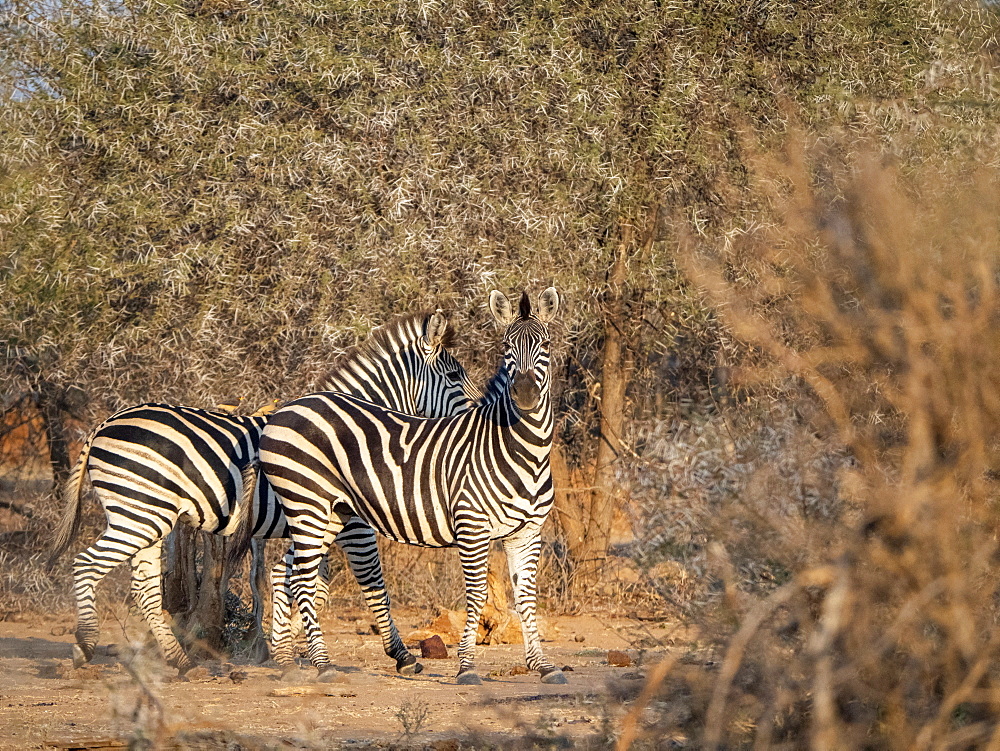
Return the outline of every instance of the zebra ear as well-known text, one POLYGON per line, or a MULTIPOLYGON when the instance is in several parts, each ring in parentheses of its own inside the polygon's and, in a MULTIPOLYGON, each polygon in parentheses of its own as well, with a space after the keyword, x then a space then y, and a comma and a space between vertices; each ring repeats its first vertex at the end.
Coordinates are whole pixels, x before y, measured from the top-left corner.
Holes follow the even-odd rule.
POLYGON ((432 348, 443 344, 448 330, 448 321, 440 310, 430 316, 426 325, 426 331, 424 338, 427 345, 432 348))
POLYGON ((560 300, 555 287, 549 287, 540 294, 538 308, 536 315, 540 321, 547 324, 554 318, 559 306, 560 300))
POLYGON ((498 324, 505 327, 513 321, 514 315, 510 304, 505 295, 494 289, 490 294, 489 299, 489 307, 491 312, 498 324))

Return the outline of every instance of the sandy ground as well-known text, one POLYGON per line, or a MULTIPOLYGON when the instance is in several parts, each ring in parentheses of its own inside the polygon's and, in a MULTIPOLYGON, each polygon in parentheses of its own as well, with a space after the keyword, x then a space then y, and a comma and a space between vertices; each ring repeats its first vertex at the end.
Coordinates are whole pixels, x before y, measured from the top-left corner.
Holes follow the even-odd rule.
MULTIPOLYGON (((242 660, 205 662, 190 679, 179 678, 150 652, 128 646, 133 625, 105 621, 95 662, 76 671, 71 667, 72 618, 0 621, 0 749, 96 747, 99 741, 127 742, 146 737, 163 747, 238 748, 354 748, 372 746, 458 748, 453 739, 478 739, 487 745, 503 746, 505 737, 574 738, 599 737, 628 710, 627 699, 642 688, 645 668, 664 656, 677 631, 675 624, 582 616, 548 620, 546 653, 558 666, 570 665, 569 685, 545 686, 535 676, 510 673, 524 662, 521 645, 479 646, 477 667, 486 680, 482 688, 455 685, 457 665, 454 646, 445 660, 423 660, 425 671, 412 679, 398 676, 360 612, 350 617, 327 617, 323 623, 334 664, 345 673, 344 683, 295 685, 281 682, 276 667, 251 665, 242 660), (638 664, 618 668, 608 664, 608 650, 625 650, 638 664)), ((400 617, 401 632, 426 624, 400 617)))

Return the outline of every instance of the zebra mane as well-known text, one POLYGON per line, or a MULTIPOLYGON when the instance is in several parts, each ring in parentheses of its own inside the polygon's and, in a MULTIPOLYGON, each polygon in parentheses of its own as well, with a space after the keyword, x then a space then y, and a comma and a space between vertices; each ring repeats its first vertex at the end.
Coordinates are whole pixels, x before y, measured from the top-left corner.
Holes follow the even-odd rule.
MULTIPOLYGON (((416 313, 403 315, 371 331, 367 339, 336 357, 330 370, 319 381, 324 383, 334 379, 343 368, 353 362, 361 360, 379 359, 399 352, 422 337, 426 331, 429 318, 433 315, 434 311, 424 311, 416 313)), ((453 346, 457 338, 454 330, 449 323, 441 343, 445 348, 453 346)))

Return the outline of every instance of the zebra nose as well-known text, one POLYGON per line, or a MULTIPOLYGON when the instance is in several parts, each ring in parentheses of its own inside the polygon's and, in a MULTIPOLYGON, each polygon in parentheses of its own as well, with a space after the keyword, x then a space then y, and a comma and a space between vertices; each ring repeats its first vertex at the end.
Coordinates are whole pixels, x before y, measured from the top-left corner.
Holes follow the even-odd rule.
POLYGON ((540 396, 540 389, 532 373, 522 373, 517 374, 514 378, 511 391, 511 396, 514 403, 517 408, 522 411, 529 411, 533 409, 537 406, 540 396))

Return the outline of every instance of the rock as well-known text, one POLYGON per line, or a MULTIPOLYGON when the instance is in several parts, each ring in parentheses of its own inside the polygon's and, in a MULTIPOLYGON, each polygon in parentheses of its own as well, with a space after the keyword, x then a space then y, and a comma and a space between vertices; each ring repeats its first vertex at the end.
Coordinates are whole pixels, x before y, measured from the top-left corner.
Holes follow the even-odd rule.
MULTIPOLYGON (((512 611, 499 608, 488 602, 483 612, 477 635, 477 644, 522 644, 523 638, 519 617, 512 611)), ((457 645, 464 629, 466 614, 460 611, 442 609, 427 627, 415 630, 409 633, 403 641, 408 646, 413 646, 434 635, 439 635, 447 645, 457 645)), ((539 619, 538 623, 540 635, 543 640, 555 638, 558 634, 558 628, 549 619, 539 619)))
POLYGON ((446 659, 448 655, 447 649, 443 641, 439 635, 436 634, 431 637, 420 641, 421 657, 427 659, 446 659))
POLYGON ((609 665, 617 667, 631 667, 634 663, 631 657, 625 652, 617 650, 610 650, 607 655, 607 660, 609 665))
POLYGON ((409 648, 414 648, 419 647, 419 642, 432 637, 436 634, 429 629, 418 629, 409 633, 404 639, 404 644, 409 648))
POLYGON ((510 670, 509 674, 513 676, 522 675, 526 675, 530 672, 525 666, 521 665, 516 665, 510 670))
POLYGON ((248 676, 246 671, 233 670, 227 675, 233 683, 238 685, 242 683, 248 676))
POLYGON ((565 665, 560 669, 564 672, 573 672, 574 668, 573 667, 568 665, 565 665))
POLYGON ((581 643, 585 641, 585 636, 581 634, 578 634, 573 637, 575 642, 581 643))

